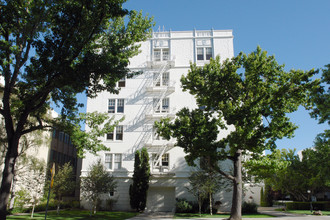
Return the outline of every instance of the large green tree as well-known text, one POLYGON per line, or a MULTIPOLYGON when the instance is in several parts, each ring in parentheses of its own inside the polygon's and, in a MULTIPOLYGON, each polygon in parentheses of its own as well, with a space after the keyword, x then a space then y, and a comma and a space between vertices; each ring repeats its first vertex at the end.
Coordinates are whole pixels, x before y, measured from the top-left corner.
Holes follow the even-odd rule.
POLYGON ((330 103, 330 64, 326 64, 324 69, 322 69, 322 76, 321 83, 322 83, 320 87, 314 90, 313 97, 314 108, 311 114, 312 117, 319 120, 319 123, 325 123, 327 122, 330 126, 330 107, 329 109, 330 103))
POLYGON ((149 180, 151 175, 150 172, 149 156, 146 148, 142 148, 141 151, 136 151, 135 154, 134 169, 133 178, 133 182, 130 186, 129 190, 130 200, 130 204, 133 209, 135 209, 140 212, 145 210, 147 199, 147 193, 149 186, 149 180))
MULTIPOLYGON (((241 220, 242 188, 242 156, 246 154, 260 154, 266 149, 276 149, 275 141, 280 138, 292 136, 296 127, 289 119, 286 114, 296 111, 299 106, 309 104, 310 90, 318 86, 319 81, 311 81, 311 77, 317 72, 313 70, 309 71, 295 70, 285 71, 283 65, 279 65, 273 56, 269 56, 259 46, 256 51, 247 55, 242 53, 235 57, 222 63, 218 57, 202 67, 192 64, 186 77, 182 77, 181 81, 184 90, 195 96, 199 106, 204 106, 204 112, 217 119, 218 125, 223 128, 234 127, 227 136, 218 141, 214 140, 214 132, 207 132, 213 139, 209 139, 205 137, 198 141, 199 136, 192 136, 199 132, 185 129, 186 133, 182 133, 177 137, 178 145, 183 148, 188 155, 186 158, 196 158, 207 154, 214 163, 214 169, 233 182, 233 192, 231 213, 230 220, 241 220), (215 162, 225 159, 231 160, 233 167, 233 173, 226 172, 215 162)), ((178 124, 180 130, 180 123, 183 122, 184 126, 194 121, 189 113, 185 116, 180 116, 174 123, 164 120, 159 123, 160 133, 168 131, 168 136, 173 136, 173 125, 178 124)))
POLYGON ((18 1, 0 0, 0 76, 4 78, 4 87, 0 88, 3 93, 2 104, 0 114, 4 117, 7 146, 0 192, 0 218, 5 219, 6 209, 18 151, 19 141, 21 136, 35 130, 44 128, 51 125, 53 121, 45 116, 50 104, 50 100, 63 105, 62 112, 63 119, 67 119, 74 116, 78 107, 75 95, 85 91, 89 97, 94 97, 98 92, 106 90, 113 93, 119 92, 115 87, 117 81, 128 74, 128 68, 129 58, 137 54, 139 46, 138 42, 143 41, 149 36, 152 20, 135 11, 127 10, 122 7, 125 0, 64 0, 57 1, 51 0, 22 0, 18 1), (38 122, 31 124, 31 119, 38 122))

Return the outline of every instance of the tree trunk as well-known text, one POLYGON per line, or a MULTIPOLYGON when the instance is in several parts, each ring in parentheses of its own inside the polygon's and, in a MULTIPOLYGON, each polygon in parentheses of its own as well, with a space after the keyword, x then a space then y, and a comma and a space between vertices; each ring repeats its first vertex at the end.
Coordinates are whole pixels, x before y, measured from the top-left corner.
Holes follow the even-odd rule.
POLYGON ((8 141, 8 147, 6 155, 5 160, 2 179, 0 191, 0 218, 1 220, 5 220, 6 218, 7 210, 7 206, 9 199, 10 191, 12 182, 14 175, 14 169, 16 161, 16 159, 18 155, 18 143, 19 138, 17 138, 17 140, 12 141, 8 141))
POLYGON ((229 220, 241 220, 242 218, 241 210, 242 208, 242 165, 242 161, 241 150, 240 149, 235 152, 234 161, 233 159, 234 167, 234 172, 233 189, 232 206, 231 210, 231 214, 229 220))
POLYGON ((213 215, 212 204, 212 193, 209 193, 209 205, 210 211, 210 215, 213 215))
POLYGON ((35 202, 34 201, 31 213, 31 220, 33 218, 35 206, 35 202))
POLYGON ((199 211, 199 215, 201 216, 202 200, 203 199, 199 196, 201 195, 198 195, 198 199, 199 211))
POLYGON ((9 209, 13 209, 14 208, 14 204, 16 196, 16 186, 15 188, 17 179, 16 177, 16 173, 14 173, 14 176, 12 182, 12 187, 10 196, 11 200, 10 199, 9 209))

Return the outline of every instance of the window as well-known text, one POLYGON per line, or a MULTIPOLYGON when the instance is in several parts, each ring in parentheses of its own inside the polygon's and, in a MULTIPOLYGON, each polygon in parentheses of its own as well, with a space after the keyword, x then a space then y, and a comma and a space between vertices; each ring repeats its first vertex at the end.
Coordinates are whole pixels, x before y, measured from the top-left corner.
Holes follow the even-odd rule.
POLYGON ((59 132, 59 137, 60 141, 64 141, 64 132, 59 132))
POLYGON ((53 130, 52 137, 55 138, 56 138, 56 129, 54 128, 53 130))
POLYGON ((206 60, 210 60, 212 57, 212 48, 205 48, 206 56, 206 60))
POLYGON ((118 87, 125 87, 126 85, 126 81, 125 77, 121 79, 118 81, 118 87))
POLYGON ((123 140, 123 126, 117 126, 116 129, 116 140, 123 140))
POLYGON ((113 99, 109 99, 108 106, 108 113, 115 113, 115 101, 117 100, 113 99))
POLYGON ((169 166, 169 154, 167 153, 165 154, 163 154, 162 157, 162 166, 169 166))
POLYGON ((154 112, 157 113, 168 113, 169 111, 169 98, 164 98, 162 99, 156 98, 153 99, 153 104, 154 112))
POLYGON ((155 166, 159 166, 161 163, 161 166, 165 166, 165 167, 169 166, 169 155, 170 154, 167 153, 163 154, 160 161, 159 160, 159 155, 155 154, 152 154, 152 161, 153 161, 155 166))
POLYGON ((197 60, 210 60, 210 57, 211 59, 213 55, 212 54, 212 48, 210 47, 198 47, 197 50, 197 60))
POLYGON ((109 99, 108 104, 108 113, 124 113, 124 99, 109 99))
POLYGON ((154 73, 153 78, 154 86, 169 86, 169 72, 163 72, 162 74, 158 73, 154 73))
POLYGON ((121 169, 121 161, 122 155, 120 154, 114 154, 114 169, 121 169))
POLYGON ((117 113, 124 113, 124 99, 118 99, 117 102, 117 113))
POLYGON ((105 167, 108 169, 112 169, 112 154, 105 154, 105 167))
POLYGON ((123 140, 123 127, 121 124, 120 126, 116 126, 113 131, 107 134, 106 137, 107 140, 112 140, 110 141, 119 140, 123 140))
POLYGON ((162 113, 166 113, 169 112, 169 98, 166 98, 162 99, 162 113))
POLYGON ((108 169, 112 170, 116 170, 121 169, 122 165, 122 154, 112 154, 108 153, 110 154, 105 154, 105 167, 108 169))
POLYGON ((153 54, 154 57, 153 58, 154 61, 164 61, 169 60, 169 49, 167 48, 163 49, 154 49, 153 54))

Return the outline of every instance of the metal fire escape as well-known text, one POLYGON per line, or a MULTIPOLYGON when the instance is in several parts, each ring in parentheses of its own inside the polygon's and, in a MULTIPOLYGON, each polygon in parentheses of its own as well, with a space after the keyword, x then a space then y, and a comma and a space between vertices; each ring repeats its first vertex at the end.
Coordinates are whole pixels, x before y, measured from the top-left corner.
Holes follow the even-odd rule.
POLYGON ((150 155, 151 165, 151 170, 153 174, 161 174, 168 173, 170 170, 169 155, 166 153, 175 146, 173 140, 167 141, 158 136, 153 126, 155 121, 159 120, 166 117, 174 118, 175 114, 175 109, 171 107, 169 100, 169 95, 175 91, 175 82, 170 80, 170 74, 169 70, 173 67, 175 63, 173 57, 170 57, 168 52, 160 52, 163 54, 154 54, 151 60, 147 62, 147 69, 150 74, 145 89, 148 106, 146 109, 145 116, 146 125, 149 127, 152 134, 149 139, 144 144, 147 148, 150 155))

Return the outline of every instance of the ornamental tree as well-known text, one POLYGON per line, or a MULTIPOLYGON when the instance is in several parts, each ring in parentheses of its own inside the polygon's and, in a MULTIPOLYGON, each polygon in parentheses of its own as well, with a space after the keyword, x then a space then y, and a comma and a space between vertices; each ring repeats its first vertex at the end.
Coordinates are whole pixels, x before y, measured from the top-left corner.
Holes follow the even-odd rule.
MULTIPOLYGON (((238 56, 220 63, 219 57, 202 67, 192 64, 187 75, 181 78, 183 90, 195 96, 198 106, 204 106, 203 114, 208 118, 201 120, 200 128, 216 126, 226 129, 230 126, 234 126, 234 130, 220 140, 214 138, 215 132, 208 129, 195 131, 187 129, 190 124, 197 123, 192 116, 196 111, 183 110, 179 112, 174 122, 165 119, 155 125, 160 129, 160 135, 176 137, 178 146, 182 147, 187 154, 188 164, 193 165, 193 160, 204 155, 208 155, 212 162, 213 168, 233 183, 233 192, 231 213, 230 220, 241 220, 242 188, 242 156, 248 154, 260 154, 266 149, 272 150, 276 148, 275 140, 285 137, 291 137, 297 127, 291 122, 286 114, 296 111, 300 105, 310 105, 310 91, 319 85, 319 80, 311 81, 311 77, 318 72, 312 70, 308 71, 296 70, 285 71, 283 65, 279 65, 273 56, 269 56, 259 46, 256 51, 247 55, 241 52, 238 56), (233 173, 225 172, 217 162, 225 159, 231 160, 233 167, 233 173), (197 132, 205 132, 210 138, 201 137, 197 132)), ((203 117, 201 112, 199 117, 203 117)))
POLYGON ((147 199, 147 193, 149 186, 149 180, 151 175, 150 172, 149 156, 146 148, 142 148, 141 151, 136 151, 135 154, 134 169, 133 178, 133 182, 130 186, 129 190, 130 200, 130 204, 132 209, 135 209, 140 212, 145 210, 147 199))
POLYGON ((51 100, 57 104, 62 104, 62 119, 67 120, 74 117, 79 105, 75 97, 77 93, 85 92, 89 97, 94 97, 97 93, 105 90, 112 93, 117 93, 116 82, 129 74, 127 66, 131 57, 139 53, 139 42, 146 40, 150 33, 153 20, 133 10, 123 9, 124 0, 87 0, 53 1, 34 0, 18 1, 0 0, 0 77, 4 77, 4 85, 0 86, 0 91, 3 95, 0 107, 0 115, 4 118, 7 146, 0 192, 0 219, 6 219, 6 210, 17 157, 20 138, 27 133, 52 126, 55 121, 45 114, 49 109, 51 100))
POLYGON ((77 185, 75 179, 74 173, 73 172, 73 168, 70 164, 69 162, 59 167, 59 168, 54 178, 53 188, 52 189, 55 195, 55 198, 57 202, 57 212, 59 215, 60 205, 64 196, 69 196, 73 194, 75 189, 77 185))
POLYGON ((91 213, 96 213, 98 201, 100 200, 101 195, 106 194, 112 192, 114 192, 117 186, 117 182, 114 179, 105 168, 102 163, 101 160, 99 160, 93 164, 89 167, 89 170, 87 176, 81 178, 81 185, 82 197, 88 201, 91 202, 91 213))

